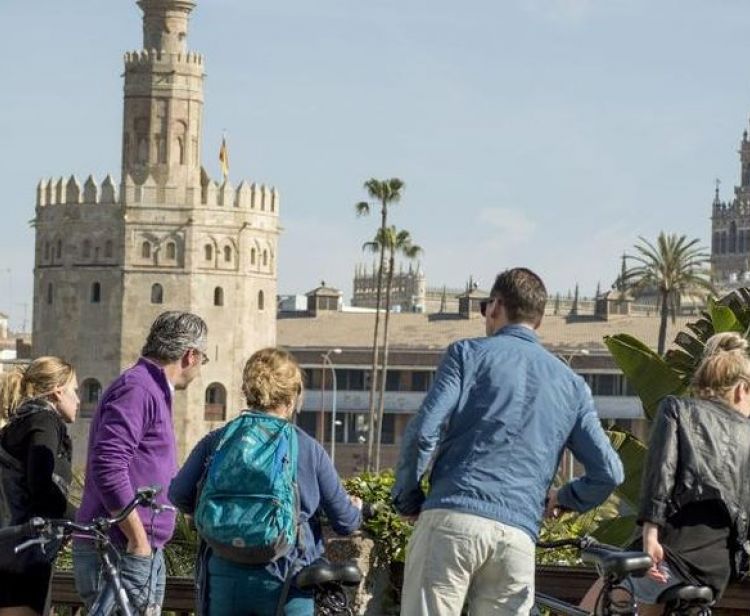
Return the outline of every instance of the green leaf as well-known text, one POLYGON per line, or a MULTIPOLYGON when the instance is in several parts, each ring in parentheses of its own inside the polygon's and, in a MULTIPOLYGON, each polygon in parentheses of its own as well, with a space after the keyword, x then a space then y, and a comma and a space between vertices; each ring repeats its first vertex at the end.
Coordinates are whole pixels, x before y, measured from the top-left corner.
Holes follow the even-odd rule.
POLYGON ((627 515, 601 521, 597 528, 592 534, 599 542, 619 546, 624 546, 631 540, 636 526, 636 515, 627 515))
POLYGON ((613 430, 608 433, 612 445, 618 453, 623 464, 625 472, 625 481, 615 490, 615 494, 633 510, 637 509, 639 503, 641 480, 646 457, 647 446, 641 441, 628 432, 617 430, 613 430))
POLYGON ((728 305, 722 305, 715 302, 713 298, 709 298, 707 310, 711 318, 715 333, 732 332, 744 332, 744 327, 735 314, 735 309, 739 307, 739 312, 743 311, 741 306, 733 308, 728 305))
POLYGON ((620 334, 613 336, 605 336, 604 342, 621 370, 637 393, 640 398, 648 418, 653 417, 659 402, 667 395, 680 393, 684 388, 680 375, 667 364, 665 360, 643 343, 633 337, 626 334, 620 334))

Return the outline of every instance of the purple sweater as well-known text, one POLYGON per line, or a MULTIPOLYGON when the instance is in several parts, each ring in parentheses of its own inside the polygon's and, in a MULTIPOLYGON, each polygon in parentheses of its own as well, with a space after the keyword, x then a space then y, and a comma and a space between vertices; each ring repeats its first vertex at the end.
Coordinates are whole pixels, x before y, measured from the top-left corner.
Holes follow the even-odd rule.
MULTIPOLYGON (((158 503, 168 504, 167 489, 177 470, 175 437, 172 420, 172 393, 164 371, 160 366, 145 358, 140 358, 136 364, 122 373, 105 391, 92 422, 89 437, 85 482, 82 501, 77 517, 79 522, 87 522, 99 516, 108 516, 121 510, 131 501, 138 487, 158 485, 164 489, 156 498, 158 503)), ((154 516, 150 509, 139 508, 138 512, 146 530, 156 547, 162 547, 172 536, 175 525, 175 514, 166 510, 154 516)), ((112 528, 112 542, 121 547, 126 545, 127 540, 119 528, 112 528)))

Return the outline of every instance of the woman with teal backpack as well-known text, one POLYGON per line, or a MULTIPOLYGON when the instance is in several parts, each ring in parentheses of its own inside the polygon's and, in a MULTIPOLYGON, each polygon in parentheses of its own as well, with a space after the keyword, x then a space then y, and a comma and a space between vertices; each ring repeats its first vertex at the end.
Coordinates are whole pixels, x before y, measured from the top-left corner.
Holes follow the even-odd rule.
POLYGON ((196 576, 199 592, 198 613, 214 616, 274 616, 281 601, 286 616, 313 616, 314 604, 312 594, 296 589, 293 578, 300 569, 320 558, 324 551, 321 529, 316 514, 321 508, 338 534, 350 534, 361 526, 361 500, 347 495, 328 455, 317 441, 290 423, 302 393, 302 375, 298 364, 290 354, 280 349, 268 348, 256 352, 246 363, 243 373, 243 391, 249 408, 222 428, 210 433, 199 442, 170 486, 169 497, 181 511, 194 517, 202 542, 196 576))

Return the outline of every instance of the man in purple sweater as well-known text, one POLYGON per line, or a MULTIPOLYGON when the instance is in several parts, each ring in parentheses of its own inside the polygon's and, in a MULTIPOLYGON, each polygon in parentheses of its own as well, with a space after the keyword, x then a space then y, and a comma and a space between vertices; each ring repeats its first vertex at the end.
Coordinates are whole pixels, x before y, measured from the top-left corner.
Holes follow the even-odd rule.
MULTIPOLYGON (((122 510, 133 498, 138 487, 157 485, 164 487, 156 502, 168 504, 166 490, 177 471, 176 449, 172 412, 173 391, 185 388, 199 373, 202 364, 207 363, 207 326, 201 318, 191 313, 172 311, 163 313, 154 321, 138 362, 120 375, 104 392, 90 429, 83 499, 77 517, 78 521, 87 522, 99 516, 109 516, 122 510)), ((175 514, 168 510, 153 516, 153 511, 138 508, 110 533, 113 542, 124 553, 120 563, 122 580, 133 604, 141 614, 159 615, 163 601, 166 574, 162 548, 174 532, 175 514)), ((73 555, 76 588, 89 609, 98 594, 100 564, 93 543, 81 540, 75 543, 73 555)))

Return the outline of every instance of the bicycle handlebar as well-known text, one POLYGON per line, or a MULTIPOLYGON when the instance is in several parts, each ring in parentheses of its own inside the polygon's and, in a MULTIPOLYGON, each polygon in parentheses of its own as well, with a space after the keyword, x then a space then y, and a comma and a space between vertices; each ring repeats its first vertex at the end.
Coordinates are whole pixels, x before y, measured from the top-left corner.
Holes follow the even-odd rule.
POLYGON ((72 534, 76 532, 96 538, 106 537, 107 532, 111 527, 121 523, 137 506, 149 506, 158 513, 167 510, 175 510, 171 505, 157 505, 152 499, 162 491, 160 486, 139 487, 130 503, 116 515, 110 518, 100 517, 89 523, 79 523, 64 519, 45 519, 37 517, 24 524, 0 530, 0 540, 16 538, 36 532, 38 536, 28 540, 16 546, 14 552, 19 553, 35 545, 44 546, 55 538, 61 538, 72 534))

